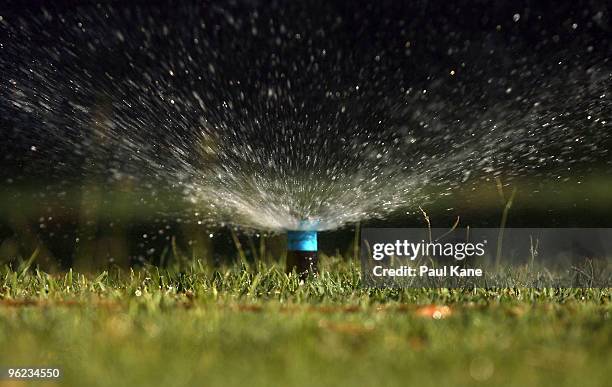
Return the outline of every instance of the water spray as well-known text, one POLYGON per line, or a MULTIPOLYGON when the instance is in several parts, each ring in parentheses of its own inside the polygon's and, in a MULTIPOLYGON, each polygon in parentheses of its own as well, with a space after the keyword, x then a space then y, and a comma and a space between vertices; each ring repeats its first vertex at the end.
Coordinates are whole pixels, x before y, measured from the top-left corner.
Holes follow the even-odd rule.
POLYGON ((318 271, 318 258, 317 251, 318 247, 317 240, 317 231, 289 230, 287 233, 287 263, 286 268, 287 272, 291 272, 295 270, 302 279, 311 275, 316 275, 318 271))
POLYGON ((569 45, 533 51, 533 41, 515 28, 501 28, 494 43, 486 33, 472 39, 467 57, 471 65, 451 70, 447 60, 437 60, 451 47, 461 47, 464 43, 461 24, 442 16, 426 26, 433 40, 445 43, 406 58, 410 50, 398 49, 409 35, 418 35, 424 24, 404 25, 404 14, 378 7, 375 14, 390 20, 379 33, 392 38, 372 39, 355 31, 371 21, 367 13, 348 13, 351 17, 321 18, 330 11, 324 6, 309 14, 300 2, 289 2, 281 7, 215 6, 216 12, 194 2, 155 7, 129 3, 123 12, 110 5, 73 9, 61 6, 13 17, 0 10, 0 133, 0 185, 7 174, 51 183, 64 193, 64 181, 104 181, 121 190, 134 185, 134 195, 172 218, 201 222, 213 228, 229 224, 251 230, 288 231, 287 269, 308 274, 317 270, 317 231, 330 230, 367 220, 399 216, 453 192, 467 192, 492 176, 529 177, 532 171, 545 178, 574 178, 569 172, 580 166, 609 169, 611 132, 610 63, 605 45, 592 44, 600 33, 598 22, 562 37, 569 45), (316 36, 304 48, 275 28, 258 27, 259 34, 245 33, 239 26, 266 24, 254 15, 264 13, 280 25, 290 25, 304 37, 316 36), (550 63, 557 63, 563 57, 563 71, 550 71, 550 63), (357 45, 347 35, 366 39, 357 45), (65 28, 58 28, 58 21, 67 20, 65 28), (219 40, 218 29, 226 32, 219 40))

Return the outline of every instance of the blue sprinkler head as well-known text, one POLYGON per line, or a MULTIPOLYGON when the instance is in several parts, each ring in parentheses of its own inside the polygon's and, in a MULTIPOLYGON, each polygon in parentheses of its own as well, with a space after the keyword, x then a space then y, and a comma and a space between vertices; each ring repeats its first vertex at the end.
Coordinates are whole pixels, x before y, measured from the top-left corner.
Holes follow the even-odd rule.
POLYGON ((295 270, 302 280, 311 275, 316 276, 318 272, 317 241, 317 231, 292 230, 287 232, 288 240, 287 262, 286 270, 289 274, 295 270))
POLYGON ((310 231, 294 230, 287 232, 288 242, 288 250, 291 251, 312 252, 316 252, 318 248, 317 241, 317 231, 310 231))

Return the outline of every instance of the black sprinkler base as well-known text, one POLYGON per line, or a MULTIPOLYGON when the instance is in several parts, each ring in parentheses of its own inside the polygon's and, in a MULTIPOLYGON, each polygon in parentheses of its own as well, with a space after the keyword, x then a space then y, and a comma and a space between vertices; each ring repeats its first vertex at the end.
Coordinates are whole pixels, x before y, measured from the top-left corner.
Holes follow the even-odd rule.
POLYGON ((287 251, 286 272, 290 273, 294 271, 298 274, 301 279, 305 279, 310 276, 316 276, 318 273, 318 255, 316 251, 287 251))

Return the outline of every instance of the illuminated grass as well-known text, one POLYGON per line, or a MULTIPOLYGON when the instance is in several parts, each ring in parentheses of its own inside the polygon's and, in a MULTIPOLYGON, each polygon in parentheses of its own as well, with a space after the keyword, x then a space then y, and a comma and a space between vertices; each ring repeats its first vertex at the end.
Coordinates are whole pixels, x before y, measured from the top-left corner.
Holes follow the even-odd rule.
POLYGON ((355 265, 329 260, 320 279, 301 284, 273 266, 227 267, 214 272, 196 263, 184 271, 150 268, 129 272, 111 272, 87 277, 70 272, 55 276, 27 269, 0 269, 0 366, 60 366, 66 374, 61 385, 140 386, 163 385, 185 386, 356 385, 472 385, 479 380, 489 385, 604 385, 610 376, 609 361, 612 350, 611 298, 609 289, 510 289, 461 291, 441 289, 372 290, 361 288, 359 270, 355 265))

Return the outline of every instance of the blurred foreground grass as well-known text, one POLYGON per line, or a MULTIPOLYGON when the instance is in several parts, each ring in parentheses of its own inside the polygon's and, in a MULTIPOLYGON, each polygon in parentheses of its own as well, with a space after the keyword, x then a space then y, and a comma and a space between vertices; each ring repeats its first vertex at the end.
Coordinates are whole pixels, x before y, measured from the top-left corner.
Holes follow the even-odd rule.
POLYGON ((149 266, 137 271, 114 271, 84 276, 71 272, 51 275, 26 267, 0 269, 0 366, 58 366, 64 370, 62 385, 75 386, 261 386, 284 385, 307 386, 407 386, 493 385, 512 386, 605 386, 612 375, 612 309, 610 289, 519 289, 429 290, 425 289, 381 290, 361 288, 359 267, 339 260, 327 259, 320 278, 302 283, 273 266, 260 263, 255 267, 229 266, 212 270, 196 261, 182 271, 149 266))

